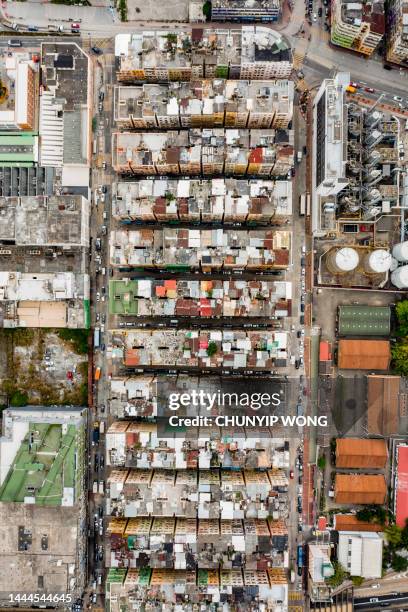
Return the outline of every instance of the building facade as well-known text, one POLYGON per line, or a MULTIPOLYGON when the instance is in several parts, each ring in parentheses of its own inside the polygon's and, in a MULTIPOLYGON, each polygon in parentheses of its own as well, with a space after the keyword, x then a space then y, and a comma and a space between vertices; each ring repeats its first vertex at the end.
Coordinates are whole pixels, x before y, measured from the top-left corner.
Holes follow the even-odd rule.
POLYGON ((384 1, 380 0, 356 2, 349 2, 342 0, 336 0, 332 4, 332 15, 331 42, 337 45, 360 53, 366 56, 370 56, 376 49, 383 38, 385 30, 385 22, 384 1))

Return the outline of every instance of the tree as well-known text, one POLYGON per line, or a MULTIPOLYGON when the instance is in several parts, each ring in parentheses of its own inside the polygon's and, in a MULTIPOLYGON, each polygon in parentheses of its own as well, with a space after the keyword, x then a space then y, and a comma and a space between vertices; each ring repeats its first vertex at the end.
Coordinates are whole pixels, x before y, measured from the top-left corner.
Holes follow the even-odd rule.
POLYGON ((391 347, 392 364, 394 369, 400 374, 404 376, 408 376, 408 342, 405 340, 398 342, 391 347))
POLYGON ((210 341, 207 348, 207 355, 210 357, 216 354, 218 350, 217 344, 214 341, 210 341))
POLYGON ((401 542, 402 533, 402 529, 401 528, 394 524, 395 525, 389 525, 389 526, 385 528, 384 532, 389 545, 392 547, 396 548, 400 546, 401 542))
POLYGON ((207 0, 204 4, 203 7, 203 13, 207 20, 208 21, 210 20, 211 16, 212 7, 211 2, 207 0))
POLYGON ((26 393, 21 391, 17 390, 13 395, 10 400, 10 405, 14 407, 26 406, 28 402, 28 397, 26 393))
POLYGON ((326 466, 326 457, 323 455, 321 455, 318 459, 317 464, 318 468, 323 472, 326 466))
POLYGON ((407 570, 408 568, 408 560, 407 558, 397 554, 394 554, 392 558, 391 566, 394 571, 398 572, 402 572, 407 570))
POLYGON ((398 335, 403 336, 408 336, 408 300, 403 300, 396 304, 396 313, 398 321, 398 335))
POLYGON ((327 580, 328 585, 334 588, 339 586, 348 578, 348 574, 344 568, 339 562, 335 561, 333 564, 334 570, 334 574, 329 578, 327 580))
POLYGON ((351 580, 354 586, 357 587, 361 586, 364 581, 364 578, 360 576, 351 576, 351 580))
POLYGON ((358 511, 357 510, 356 516, 357 520, 364 522, 376 522, 383 526, 386 523, 387 513, 385 508, 381 506, 369 506, 358 511))
POLYGON ((405 523, 405 525, 402 529, 401 536, 401 546, 406 549, 408 549, 408 518, 405 523))

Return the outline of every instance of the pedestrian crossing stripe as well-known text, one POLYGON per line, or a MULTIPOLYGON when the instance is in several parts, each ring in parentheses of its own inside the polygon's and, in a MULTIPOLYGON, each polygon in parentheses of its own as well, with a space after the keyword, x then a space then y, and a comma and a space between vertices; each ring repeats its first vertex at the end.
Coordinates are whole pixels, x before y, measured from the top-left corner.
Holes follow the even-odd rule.
POLYGON ((299 600, 303 599, 303 593, 299 591, 289 591, 288 596, 289 600, 299 600))

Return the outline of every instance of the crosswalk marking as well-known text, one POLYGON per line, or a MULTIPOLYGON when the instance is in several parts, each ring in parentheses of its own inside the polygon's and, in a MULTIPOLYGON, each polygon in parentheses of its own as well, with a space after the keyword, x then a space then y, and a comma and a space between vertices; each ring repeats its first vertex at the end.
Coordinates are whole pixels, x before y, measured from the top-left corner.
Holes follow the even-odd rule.
POLYGON ((288 596, 289 600, 299 600, 303 599, 303 593, 300 591, 289 591, 288 596))

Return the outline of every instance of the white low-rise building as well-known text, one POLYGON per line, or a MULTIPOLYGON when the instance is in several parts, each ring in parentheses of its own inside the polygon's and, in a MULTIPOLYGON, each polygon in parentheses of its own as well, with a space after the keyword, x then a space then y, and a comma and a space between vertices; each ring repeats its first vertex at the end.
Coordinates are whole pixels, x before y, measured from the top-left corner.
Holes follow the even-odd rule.
POLYGON ((372 532, 339 532, 338 555, 338 560, 345 569, 351 576, 360 576, 367 579, 372 578, 380 578, 382 574, 382 565, 383 539, 380 534, 372 532))

